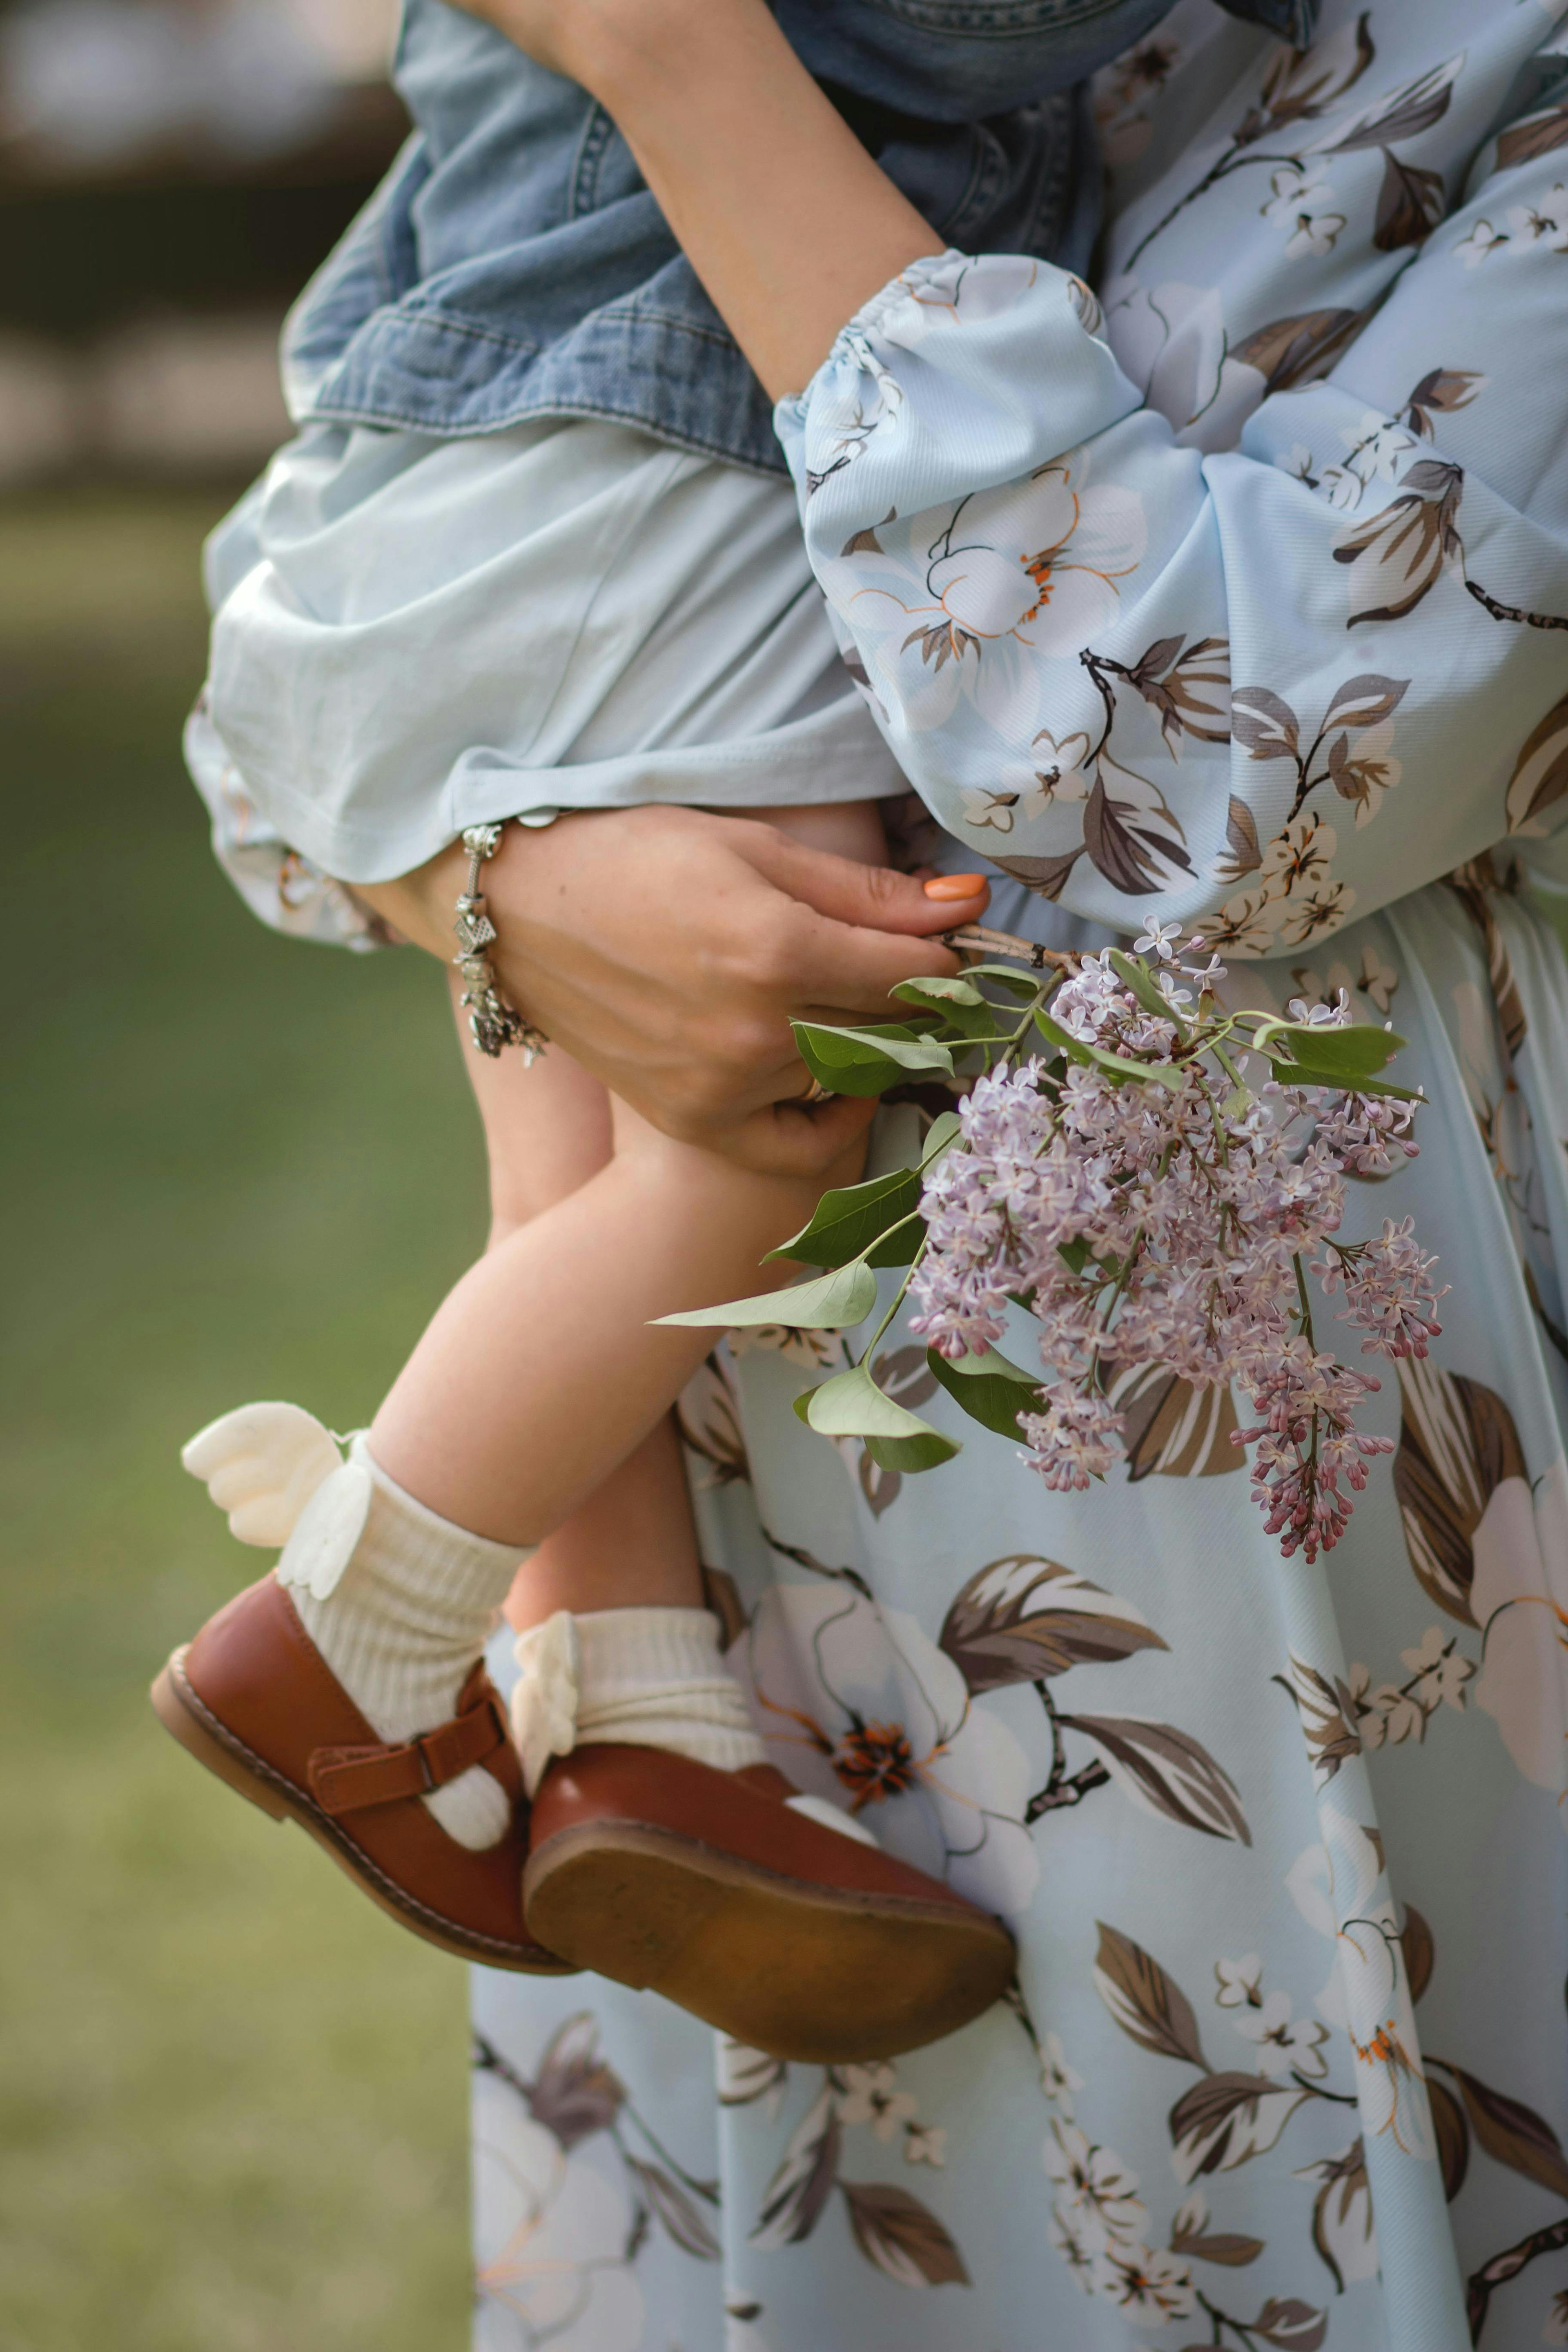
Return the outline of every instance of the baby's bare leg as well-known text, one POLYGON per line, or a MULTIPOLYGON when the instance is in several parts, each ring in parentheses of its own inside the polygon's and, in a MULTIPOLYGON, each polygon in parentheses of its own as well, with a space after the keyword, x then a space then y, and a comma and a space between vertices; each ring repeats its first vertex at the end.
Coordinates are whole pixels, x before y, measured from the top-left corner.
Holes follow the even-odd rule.
MULTIPOLYGON (((581 1612, 630 1605, 697 1606, 702 1598, 699 1556, 679 1438, 672 1415, 667 1414, 520 1570, 506 1612, 520 1630, 564 1608, 581 1612)), ((526 1067, 516 1052, 491 1060, 467 1051, 466 1061, 485 1129, 492 1209, 488 1247, 497 1249, 522 1226, 590 1180, 607 1162, 613 1150, 611 1098, 602 1084, 554 1048, 526 1067)), ((458 1010, 459 1027, 467 1045, 466 1021, 458 1010)))
POLYGON ((835 1164, 810 1177, 753 1174, 703 1150, 673 1142, 617 1105, 615 1157, 583 1186, 506 1236, 459 1282, 437 1313, 372 1425, 370 1448, 380 1467, 427 1508, 473 1533, 522 1548, 557 1530, 655 1431, 710 1343, 705 1332, 652 1328, 659 1316, 776 1285, 776 1272, 759 1264, 766 1251, 808 1217, 824 1185, 856 1181, 869 1104, 860 1131, 835 1164))

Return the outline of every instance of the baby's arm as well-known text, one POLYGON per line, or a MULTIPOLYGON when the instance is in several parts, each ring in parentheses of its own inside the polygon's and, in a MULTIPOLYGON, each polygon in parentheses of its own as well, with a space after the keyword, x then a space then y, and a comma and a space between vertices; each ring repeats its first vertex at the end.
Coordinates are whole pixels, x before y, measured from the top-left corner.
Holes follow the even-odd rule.
POLYGON ((798 60, 763 0, 485 0, 472 8, 541 62, 584 85, 614 116, 668 224, 766 388, 776 397, 805 385, 847 318, 912 261, 941 249, 941 239, 870 158, 798 60))

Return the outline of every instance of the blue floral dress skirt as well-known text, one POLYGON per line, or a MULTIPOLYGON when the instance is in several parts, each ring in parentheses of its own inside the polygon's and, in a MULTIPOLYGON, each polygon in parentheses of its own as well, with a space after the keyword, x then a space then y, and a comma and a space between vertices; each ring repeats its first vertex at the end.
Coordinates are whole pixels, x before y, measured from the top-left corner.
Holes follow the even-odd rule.
MULTIPOLYGON (((1568 812, 1568 53, 1561 5, 1330 1, 1314 48, 1295 53, 1188 0, 1101 84, 1116 184, 1101 298, 1043 264, 938 257, 877 298, 781 421, 815 567, 879 730, 947 829, 953 865, 987 855, 1005 877, 991 919, 1059 944, 1177 917, 1219 944, 1241 1002, 1333 998, 1406 1037, 1397 1075, 1426 1090, 1417 1161, 1351 1186, 1350 1239, 1410 1213, 1450 1286, 1431 1357, 1391 1369, 1364 1421, 1394 1442, 1328 1559, 1283 1560, 1250 1501, 1230 1398, 1132 1375, 1127 1465, 1089 1495, 1056 1494, 949 1404, 900 1324, 884 1341, 883 1383, 964 1443, 956 1463, 902 1479, 809 1433, 790 1407, 857 1336, 747 1331, 721 1346, 682 1402, 711 1592, 771 1754, 800 1784, 857 1809, 887 1844, 1006 1916, 1019 1939, 1017 1996, 957 2037, 889 2066, 778 2064, 614 1984, 477 1977, 475 2108, 479 2352, 1121 2352, 1146 2344, 1314 2352, 1511 2352, 1568 2338, 1568 973, 1557 929, 1568 865, 1552 829, 1568 812)), ((880 1162, 910 1156, 921 1109, 881 1113, 880 1162)))

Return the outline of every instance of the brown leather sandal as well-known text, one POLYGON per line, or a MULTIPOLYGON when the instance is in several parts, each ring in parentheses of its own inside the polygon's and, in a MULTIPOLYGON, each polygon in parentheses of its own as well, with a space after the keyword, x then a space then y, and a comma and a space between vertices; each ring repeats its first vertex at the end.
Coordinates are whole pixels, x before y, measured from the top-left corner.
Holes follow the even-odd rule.
POLYGON ((380 1741, 309 1639, 287 1591, 270 1574, 237 1596, 169 1660, 152 1687, 152 1702, 165 1728, 208 1770, 275 1820, 296 1822, 386 1912, 425 1940, 458 1957, 501 1969, 541 1974, 572 1974, 574 1966, 535 1942, 524 1923, 520 1885, 526 1852, 520 1772, 500 1698, 481 1664, 468 1676, 452 1719, 401 1747, 380 1741), (449 1838, 419 1798, 477 1764, 492 1773, 513 1804, 513 1826, 497 1845, 478 1853, 449 1838))
POLYGON ((595 1742, 550 1765, 533 1801, 523 1904, 530 1931, 577 1964, 639 1989, 651 1989, 744 2043, 781 2058, 834 2063, 887 2058, 935 2041, 971 2021, 1005 1991, 1015 1971, 1015 1945, 1002 1924, 918 1870, 787 1807, 796 1790, 770 1765, 730 1774, 652 1748, 595 1742))

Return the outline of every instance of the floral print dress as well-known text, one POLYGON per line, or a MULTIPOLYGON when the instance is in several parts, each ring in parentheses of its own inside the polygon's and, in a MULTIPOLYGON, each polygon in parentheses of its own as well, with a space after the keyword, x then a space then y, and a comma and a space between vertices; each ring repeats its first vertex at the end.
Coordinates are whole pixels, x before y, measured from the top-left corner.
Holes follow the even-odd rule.
MULTIPOLYGON (((1352 1189, 1355 1233, 1411 1213, 1451 1286, 1431 1358, 1399 1365, 1364 1416, 1395 1443, 1325 1562, 1283 1561, 1250 1505, 1230 1399, 1130 1375, 1128 1463, 1088 1495, 1048 1493, 1010 1447, 952 1412, 905 1328, 889 1332, 881 1380, 965 1444, 958 1462, 902 1479, 803 1428, 792 1400, 843 1363, 856 1335, 736 1333, 683 1401, 712 1597, 775 1760, 1014 1926, 1016 1995, 961 2035, 890 2066, 789 2067, 729 2044, 653 2000, 595 1979, 477 1979, 476 2149, 480 2352, 1118 2352, 1142 2344, 1289 2352, 1506 2352, 1568 2339, 1568 967, 1544 908, 1568 875, 1552 827, 1568 814, 1568 12, 1540 0, 1329 0, 1312 47, 1292 51, 1187 0, 1101 83, 1113 205, 1101 291, 1017 257, 932 259, 869 304, 781 425, 834 625, 884 735, 967 864, 984 851, 1005 875, 993 919, 1060 944, 1179 919, 1218 944, 1247 1003, 1335 997, 1408 1038, 1398 1076, 1426 1089, 1418 1161, 1352 1189)), ((910 1157, 930 1104, 881 1114, 880 1165, 910 1157)))

